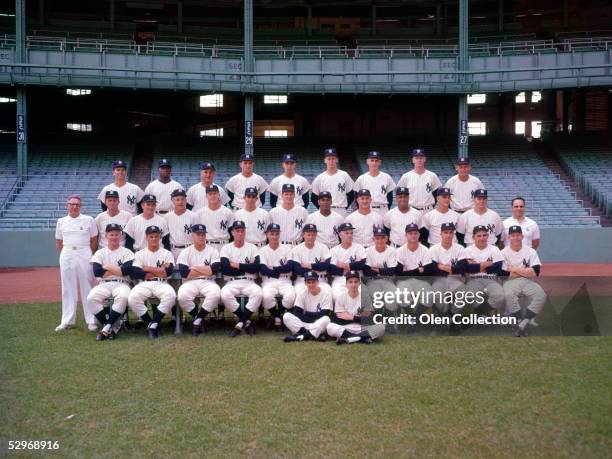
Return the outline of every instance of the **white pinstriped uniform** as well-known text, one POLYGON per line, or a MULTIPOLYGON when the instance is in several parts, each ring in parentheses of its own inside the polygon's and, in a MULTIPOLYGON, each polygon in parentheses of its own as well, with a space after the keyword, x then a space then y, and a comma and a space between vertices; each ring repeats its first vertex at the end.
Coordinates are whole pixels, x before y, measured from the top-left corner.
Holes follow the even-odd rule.
POLYGON ((129 212, 132 216, 136 215, 138 210, 137 205, 144 195, 143 190, 138 186, 127 181, 123 186, 119 187, 114 183, 104 186, 98 196, 98 200, 104 203, 106 191, 117 191, 119 195, 119 209, 129 212))
MULTIPOLYGON (((330 251, 332 264, 337 265, 341 263, 349 263, 359 261, 366 258, 366 250, 361 244, 353 242, 346 250, 341 244, 334 246, 330 251)), ((338 276, 334 275, 332 282, 332 293, 335 302, 342 295, 346 293, 346 287, 345 289, 346 280, 343 275, 338 276)), ((360 276, 362 274, 360 270, 360 276)))
MULTIPOLYGON (((241 172, 230 178, 226 184, 226 190, 233 193, 234 197, 232 203, 232 207, 235 209, 239 209, 243 208, 245 204, 244 199, 244 193, 247 187, 254 187, 258 193, 258 198, 260 195, 268 190, 268 184, 261 176, 254 174, 248 177, 244 176, 241 172)), ((257 207, 261 207, 261 202, 259 198, 256 202, 257 207)))
MULTIPOLYGON (((206 194, 206 187, 200 182, 190 187, 186 194, 187 194, 187 203, 192 206, 192 211, 196 212, 207 206, 208 202, 206 194)), ((229 202, 229 197, 224 189, 218 184, 213 182, 212 185, 216 185, 219 190, 219 196, 221 204, 224 206, 229 202)))
MULTIPOLYGON (((419 243, 417 247, 414 251, 410 250, 407 243, 396 249, 396 257, 398 264, 402 264, 402 272, 412 271, 418 268, 423 267, 432 263, 431 254, 428 248, 419 243)), ((423 291, 425 293, 431 291, 431 285, 427 282, 417 277, 404 277, 397 280, 397 288, 413 292, 423 291)), ((434 303, 423 294, 421 305, 430 308, 434 303)))
POLYGON ((303 206, 303 200, 302 196, 306 193, 309 192, 311 187, 308 181, 303 176, 296 174, 292 177, 287 177, 284 173, 274 178, 270 183, 268 190, 271 193, 279 197, 276 206, 279 207, 282 205, 281 193, 283 184, 292 184, 295 188, 295 195, 294 202, 296 206, 303 206))
MULTIPOLYGON (((98 313, 103 309, 105 301, 109 298, 113 298, 112 309, 122 314, 126 311, 130 291, 129 276, 120 276, 112 275, 99 279, 104 280, 91 290, 87 298, 87 302, 90 309, 94 315, 98 313)), ((109 265, 120 267, 125 263, 134 260, 134 253, 128 249, 121 246, 113 251, 108 248, 99 249, 91 258, 91 263, 97 263, 102 266, 109 265)))
POLYGON ((503 230, 503 223, 498 213, 488 208, 484 214, 477 214, 473 208, 460 216, 457 223, 457 232, 461 233, 465 235, 465 245, 474 244, 472 232, 474 227, 478 225, 483 225, 487 228, 489 233, 488 240, 488 244, 495 244, 497 237, 501 235, 503 230))
MULTIPOLYGON (((276 303, 276 295, 282 295, 282 307, 289 308, 294 304, 295 296, 295 290, 291 281, 291 273, 280 273, 279 279, 262 275, 263 307, 269 309, 274 307, 276 303)), ((260 259, 260 263, 270 268, 278 267, 287 263, 291 256, 291 250, 290 246, 279 244, 278 248, 274 251, 268 244, 259 250, 260 259)))
POLYGON ((172 210, 163 216, 167 223, 170 236, 170 240, 173 256, 177 259, 179 255, 184 248, 175 248, 175 246, 181 246, 185 247, 192 244, 191 226, 200 222, 195 212, 187 210, 181 215, 177 215, 174 210, 172 210))
POLYGON ((432 207, 436 203, 432 193, 442 185, 437 175, 433 171, 425 170, 422 174, 418 174, 413 170, 403 174, 397 184, 398 187, 405 187, 409 189, 410 201, 411 205, 419 209, 424 209, 432 207))
POLYGON ((169 231, 166 220, 161 215, 155 214, 152 218, 148 219, 144 218, 143 214, 139 214, 129 220, 127 224, 124 228, 124 233, 130 236, 134 241, 134 250, 137 251, 144 249, 147 245, 145 231, 148 226, 158 226, 161 230, 161 236, 162 238, 167 235, 169 231))
POLYGON ((294 207, 288 210, 281 206, 275 208, 270 211, 270 215, 272 222, 280 226, 280 238, 281 242, 293 244, 294 245, 298 243, 302 240, 302 229, 308 218, 308 211, 301 206, 294 206, 294 207))
MULTIPOLYGON (((395 268, 397 265, 396 250, 390 246, 386 245, 384 251, 379 253, 375 246, 372 246, 366 249, 366 264, 372 268, 395 268)), ((370 297, 376 291, 381 291, 385 292, 394 290, 395 285, 392 279, 386 276, 378 275, 383 277, 378 277, 368 280, 366 287, 370 297)), ((397 309, 398 305, 394 302, 388 302, 385 307, 392 311, 397 309)))
POLYGON ((332 210, 344 217, 346 216, 346 208, 348 203, 346 194, 350 192, 354 189, 354 183, 350 176, 345 171, 338 169, 336 173, 331 175, 326 171, 323 172, 316 177, 312 183, 312 192, 318 196, 321 192, 326 191, 332 195, 332 210))
POLYGON ((395 183, 389 174, 382 172, 375 176, 373 176, 368 172, 358 177, 355 183, 354 189, 356 193, 359 189, 366 189, 370 190, 372 197, 372 209, 377 212, 383 215, 388 211, 388 205, 387 194, 393 191, 396 187, 395 183))
POLYGON ((157 202, 156 212, 167 212, 173 209, 171 198, 171 193, 177 189, 183 189, 183 186, 178 182, 174 180, 171 180, 167 183, 163 183, 158 180, 153 180, 145 189, 143 193, 155 195, 157 202))
POLYGON ((366 248, 373 244, 373 232, 374 228, 383 228, 384 226, 382 215, 372 210, 366 214, 363 214, 358 210, 351 213, 345 220, 346 223, 351 223, 354 228, 353 235, 354 233, 354 242, 361 244, 366 248))
MULTIPOLYGON (((296 296, 295 306, 302 308, 306 312, 319 312, 323 310, 327 310, 331 311, 333 307, 331 292, 323 285, 319 284, 321 288, 317 295, 311 295, 305 287, 296 296)), ((283 322, 293 334, 297 333, 301 328, 307 329, 315 338, 319 337, 321 333, 325 332, 330 321, 329 316, 324 316, 311 323, 303 321, 297 317, 290 310, 283 315, 283 322)))
MULTIPOLYGON (((250 273, 245 273, 240 279, 236 279, 232 276, 224 276, 225 280, 225 284, 221 291, 221 298, 224 304, 231 312, 235 312, 239 308, 239 304, 235 297, 238 295, 243 295, 247 297, 248 301, 245 306, 249 311, 255 312, 261 304, 263 293, 261 287, 254 282, 257 275, 250 273)), ((243 246, 239 248, 233 242, 223 246, 220 253, 220 258, 227 258, 230 262, 243 263, 249 264, 254 262, 259 253, 259 249, 255 245, 245 242, 243 246)))
MULTIPOLYGON (((303 242, 292 248, 290 256, 292 260, 300 264, 305 263, 315 263, 322 262, 330 258, 330 250, 324 245, 316 241, 315 242, 313 248, 308 248, 304 242, 303 242)), ((326 285, 329 289, 327 278, 327 271, 313 271, 318 275, 320 284, 323 289, 326 285)), ((301 291, 306 289, 304 278, 299 275, 295 282, 296 295, 301 291)))
MULTIPOLYGON (((453 223, 457 227, 458 222, 460 215, 452 209, 450 209, 445 213, 440 212, 437 207, 423 215, 421 221, 422 227, 426 228, 429 231, 428 242, 431 245, 439 243, 441 240, 441 225, 444 223, 453 223)), ((455 235, 454 242, 458 242, 455 235)))
MULTIPOLYGON (((182 309, 187 312, 191 311, 195 306, 194 302, 195 298, 199 296, 204 298, 201 305, 202 308, 209 312, 215 309, 220 302, 221 294, 221 288, 216 284, 214 275, 211 276, 201 276, 197 278, 189 279, 184 279, 177 293, 177 300, 182 309)), ((196 266, 210 266, 214 263, 220 263, 219 251, 207 244, 202 251, 197 250, 193 245, 184 249, 178 257, 177 265, 184 265, 189 267, 196 266)))
POLYGON ((309 224, 315 224, 317 228, 317 241, 325 245, 330 249, 339 243, 337 232, 337 227, 344 222, 344 218, 340 215, 332 210, 328 216, 323 216, 319 210, 309 215, 306 221, 309 224))
POLYGON ((246 229, 245 241, 260 247, 266 242, 266 237, 265 230, 272 221, 270 214, 265 210, 261 208, 256 208, 252 211, 249 211, 244 208, 237 210, 234 214, 234 221, 245 221, 246 229))
MULTIPOLYGON (((366 330, 372 339, 376 339, 384 335, 385 331, 385 326, 381 324, 364 325, 356 323, 341 325, 331 322, 327 327, 327 334, 334 338, 340 338, 345 330, 353 334, 358 335, 366 330)), ((337 315, 340 312, 347 312, 353 315, 361 314, 362 310, 361 293, 361 288, 357 296, 354 298, 348 294, 344 295, 335 302, 334 311, 337 315)))
POLYGON ((456 211, 465 211, 473 208, 473 194, 476 189, 483 189, 485 188, 479 178, 469 174, 467 181, 460 181, 458 174, 448 179, 444 187, 450 189, 452 193, 450 208, 456 211))
POLYGON ((214 245, 219 251, 223 245, 229 241, 229 229, 234 220, 233 212, 228 208, 224 206, 220 206, 217 210, 212 210, 207 206, 196 213, 200 223, 205 225, 207 230, 207 239, 210 244, 214 245), (215 244, 214 241, 222 241, 222 244, 215 244))
POLYGON ((390 230, 390 235, 389 237, 390 241, 394 246, 398 247, 406 242, 405 233, 405 229, 408 224, 415 224, 420 228, 422 227, 421 218, 421 212, 411 207, 407 212, 401 212, 397 207, 390 210, 384 215, 383 220, 384 226, 390 230))
MULTIPOLYGON (((176 300, 176 294, 173 288, 165 281, 153 280, 141 280, 131 291, 128 297, 128 305, 139 318, 146 313, 147 309, 144 302, 150 298, 157 298, 161 301, 157 309, 167 314, 174 305, 176 300)), ((161 267, 165 262, 174 265, 174 258, 171 252, 161 247, 154 252, 146 248, 136 252, 134 261, 132 266, 141 268, 145 266, 152 266, 161 267)))
MULTIPOLYGON (((120 210, 118 214, 114 216, 110 216, 107 211, 99 213, 94 220, 98 229, 99 239, 98 247, 103 248, 107 247, 106 226, 111 223, 120 225, 123 230, 132 216, 128 211, 120 210)), ((125 234, 122 234, 121 241, 121 245, 125 246, 125 234)))

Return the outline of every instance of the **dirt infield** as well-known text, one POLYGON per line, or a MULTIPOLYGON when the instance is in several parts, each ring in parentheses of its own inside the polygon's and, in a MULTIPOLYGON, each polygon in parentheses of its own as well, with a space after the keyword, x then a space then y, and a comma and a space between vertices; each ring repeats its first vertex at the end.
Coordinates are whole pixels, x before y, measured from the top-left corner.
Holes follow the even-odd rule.
MULTIPOLYGON (((48 268, 8 269, 0 269, 0 291, 4 293, 0 298, 0 304, 29 303, 40 302, 38 303, 61 301, 61 296, 59 268, 54 267, 48 268)), ((542 272, 542 276, 612 276, 612 264, 579 264, 557 263, 555 264, 546 264, 542 272)))

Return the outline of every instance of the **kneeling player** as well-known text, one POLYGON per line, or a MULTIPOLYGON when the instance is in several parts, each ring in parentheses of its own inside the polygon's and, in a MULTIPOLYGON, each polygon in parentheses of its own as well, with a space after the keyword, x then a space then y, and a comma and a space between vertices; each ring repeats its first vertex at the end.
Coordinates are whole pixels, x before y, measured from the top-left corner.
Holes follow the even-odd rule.
POLYGON ((107 224, 105 229, 107 246, 97 251, 93 256, 91 260, 93 267, 94 276, 99 279, 99 284, 91 290, 87 298, 87 303, 91 311, 104 327, 96 337, 98 341, 116 338, 112 327, 118 318, 125 313, 130 292, 129 277, 134 256, 132 252, 121 245, 122 233, 122 225, 115 223, 107 224), (107 317, 103 304, 110 298, 114 300, 109 314, 107 317))
POLYGON ((181 275, 184 280, 178 291, 177 297, 180 307, 193 317, 192 335, 197 336, 202 333, 205 317, 218 306, 221 296, 221 290, 215 281, 215 275, 220 271, 221 267, 219 254, 216 249, 206 244, 206 227, 202 224, 196 224, 191 227, 193 244, 182 251, 178 257, 177 264, 181 275), (203 298, 199 311, 194 301, 198 296, 203 298))
POLYGON ((132 278, 142 280, 131 291, 128 298, 128 304, 132 311, 146 323, 148 336, 153 339, 158 338, 158 327, 165 314, 169 312, 176 303, 176 294, 173 288, 166 281, 174 273, 174 258, 171 252, 160 247, 161 229, 156 226, 148 226, 145 231, 147 246, 135 254, 132 271, 132 278), (145 301, 151 298, 157 298, 160 302, 152 320, 148 313, 145 301))
POLYGON ((293 334, 284 338, 285 342, 303 341, 311 339, 320 339, 321 334, 325 332, 330 320, 329 316, 333 309, 331 289, 323 289, 319 284, 319 277, 317 273, 313 271, 307 271, 304 275, 306 289, 300 291, 297 296, 294 307, 292 308, 283 315, 283 321, 285 325, 293 334))
POLYGON ((360 342, 368 345, 375 339, 384 335, 385 330, 385 326, 380 324, 367 325, 362 325, 363 310, 361 302, 360 281, 360 277, 358 271, 350 271, 345 274, 347 292, 336 301, 335 308, 335 312, 331 323, 327 324, 327 332, 329 336, 336 338, 336 345, 360 342))

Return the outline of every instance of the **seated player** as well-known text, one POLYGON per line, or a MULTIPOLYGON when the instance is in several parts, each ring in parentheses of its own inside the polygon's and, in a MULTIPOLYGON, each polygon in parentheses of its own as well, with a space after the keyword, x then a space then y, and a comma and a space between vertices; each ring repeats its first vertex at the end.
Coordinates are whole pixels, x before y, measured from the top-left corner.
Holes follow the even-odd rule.
POLYGON ((145 231, 147 240, 147 247, 136 253, 132 268, 132 278, 142 281, 131 290, 128 299, 128 305, 133 312, 147 324, 147 333, 150 339, 157 339, 159 335, 158 327, 164 316, 172 309, 176 301, 176 294, 173 288, 168 284, 167 279, 174 273, 174 257, 170 251, 160 247, 161 229, 156 226, 148 226, 145 231), (160 301, 152 320, 148 313, 145 301, 152 298, 156 298, 160 301))
POLYGON ((215 275, 222 270, 218 251, 206 243, 206 227, 201 224, 196 224, 191 227, 193 244, 182 251, 178 258, 177 263, 183 282, 178 290, 177 297, 180 307, 193 318, 192 331, 192 336, 197 337, 204 331, 204 320, 207 314, 213 311, 220 304, 221 290, 215 281, 215 275), (194 301, 197 297, 203 298, 199 310, 194 301))
POLYGON ((366 256, 366 252, 362 245, 353 242, 353 226, 349 223, 343 223, 337 228, 341 243, 332 248, 330 252, 331 256, 330 263, 330 273, 333 277, 332 284, 332 295, 335 302, 338 298, 346 293, 345 285, 346 281, 345 275, 349 270, 360 272, 365 268, 366 256))
POLYGON ((325 340, 321 335, 325 332, 330 321, 329 315, 332 313, 333 308, 331 290, 321 288, 319 281, 319 275, 313 271, 306 271, 304 274, 306 288, 300 291, 296 298, 294 306, 284 313, 283 317, 283 321, 286 327, 291 331, 292 335, 286 336, 283 341, 288 342, 305 341, 310 339, 321 340, 325 340))
POLYGON ((130 291, 129 279, 134 258, 134 253, 122 246, 121 247, 122 231, 121 225, 114 223, 106 225, 105 232, 107 246, 96 251, 91 260, 94 276, 100 281, 90 292, 87 298, 87 303, 91 311, 103 326, 96 338, 99 341, 116 338, 113 328, 114 323, 125 313, 130 291), (110 298, 114 299, 108 317, 104 309, 104 302, 110 298))
POLYGON ((330 289, 327 278, 331 257, 329 249, 321 243, 316 242, 317 230, 317 226, 310 224, 305 224, 303 231, 304 242, 294 247, 291 252, 291 259, 293 267, 293 272, 296 276, 295 284, 296 296, 302 291, 306 289, 304 278, 305 271, 314 271, 319 277, 319 284, 322 289, 330 289))
POLYGON ((368 325, 362 324, 362 318, 371 313, 371 311, 365 311, 361 301, 360 283, 360 277, 358 271, 348 271, 345 276, 346 280, 347 293, 336 302, 331 322, 327 326, 327 334, 331 337, 336 338, 336 344, 340 345, 360 342, 366 344, 370 344, 376 339, 384 335, 385 331, 385 326, 381 324, 376 324, 368 325))

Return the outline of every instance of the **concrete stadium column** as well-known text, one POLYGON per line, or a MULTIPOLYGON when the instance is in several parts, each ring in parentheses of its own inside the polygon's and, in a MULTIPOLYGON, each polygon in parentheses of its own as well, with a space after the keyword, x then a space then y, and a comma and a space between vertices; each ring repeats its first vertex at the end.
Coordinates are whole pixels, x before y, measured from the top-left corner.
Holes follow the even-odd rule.
MULTIPOLYGON (((458 71, 465 71, 469 70, 468 42, 468 0, 460 0, 459 7, 459 44, 458 71)), ((467 94, 460 94, 458 104, 458 153, 459 157, 468 157, 468 115, 467 94)), ((463 84, 467 83, 471 80, 465 75, 461 74, 458 81, 463 84)))
POLYGON ((15 62, 20 63, 26 63, 26 33, 27 35, 26 26, 26 0, 16 0, 15 9, 16 30, 15 31, 16 39, 15 62))
MULTIPOLYGON (((248 73, 254 71, 253 40, 253 0, 244 0, 244 71, 248 73)), ((244 97, 244 106, 245 110, 244 115, 245 120, 244 131, 244 152, 254 154, 254 148, 253 142, 254 134, 253 109, 253 94, 247 93, 244 97)), ((248 87, 253 79, 251 75, 247 75, 244 79, 248 87)))

